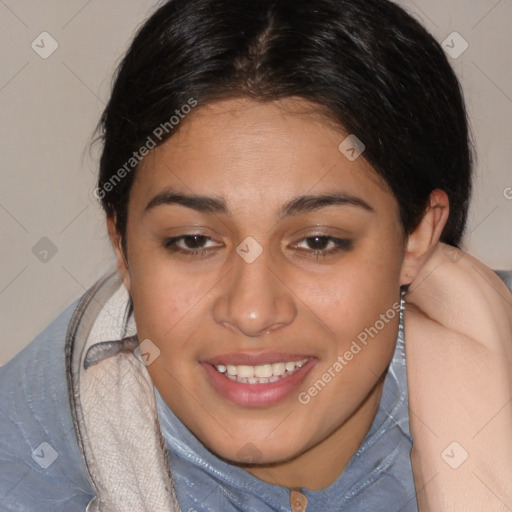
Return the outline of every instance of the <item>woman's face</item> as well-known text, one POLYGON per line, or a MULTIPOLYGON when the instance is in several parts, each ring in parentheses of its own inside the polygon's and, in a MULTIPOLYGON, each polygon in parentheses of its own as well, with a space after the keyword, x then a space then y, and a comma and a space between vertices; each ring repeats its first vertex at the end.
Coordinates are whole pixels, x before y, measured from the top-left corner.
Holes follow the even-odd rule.
POLYGON ((290 98, 279 102, 260 104, 247 99, 225 100, 193 111, 168 141, 153 151, 139 168, 130 195, 127 230, 128 264, 124 281, 132 296, 139 339, 150 352, 148 370, 155 385, 171 409, 207 447, 229 461, 271 463, 289 460, 337 439, 343 444, 352 439, 356 447, 365 435, 377 410, 384 373, 393 353, 399 322, 398 307, 403 249, 397 202, 362 156, 352 161, 338 147, 347 136, 312 113, 297 110, 308 104, 290 98))

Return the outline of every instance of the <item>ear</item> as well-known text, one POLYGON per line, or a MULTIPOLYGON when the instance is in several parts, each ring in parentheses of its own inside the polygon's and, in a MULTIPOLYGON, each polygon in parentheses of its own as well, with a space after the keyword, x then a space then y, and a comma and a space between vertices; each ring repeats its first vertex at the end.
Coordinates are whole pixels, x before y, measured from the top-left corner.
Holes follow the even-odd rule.
POLYGON ((449 215, 449 200, 447 194, 440 189, 436 189, 430 193, 429 204, 420 222, 413 232, 409 234, 402 263, 400 278, 400 285, 406 285, 411 283, 415 279, 424 263, 428 260, 439 242, 443 230, 449 215))
POLYGON ((131 293, 131 280, 129 266, 124 254, 122 246, 122 238, 117 229, 117 218, 107 216, 107 225, 109 237, 115 253, 116 257, 117 268, 122 276, 123 283, 128 292, 131 293))

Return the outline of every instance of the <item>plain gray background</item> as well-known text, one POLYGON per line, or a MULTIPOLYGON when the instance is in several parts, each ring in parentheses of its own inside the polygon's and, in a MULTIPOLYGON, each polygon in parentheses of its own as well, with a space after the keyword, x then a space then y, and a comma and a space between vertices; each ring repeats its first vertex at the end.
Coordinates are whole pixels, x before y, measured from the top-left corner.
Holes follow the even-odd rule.
MULTIPOLYGON (((0 257, 0 365, 5 363, 25 346, 64 308, 114 265, 101 209, 93 195, 99 148, 90 147, 95 128, 108 97, 113 73, 136 29, 158 4, 153 0, 44 0, 0 0, 0 155, 2 166, 0 205, 1 252, 0 257), (47 55, 57 43, 57 48, 51 55, 47 55)), ((462 83, 477 145, 478 158, 475 180, 475 191, 464 249, 495 269, 512 269, 512 174, 510 166, 512 159, 512 2, 508 0, 401 0, 400 4, 421 21, 440 43, 444 41, 450 60, 462 83)))

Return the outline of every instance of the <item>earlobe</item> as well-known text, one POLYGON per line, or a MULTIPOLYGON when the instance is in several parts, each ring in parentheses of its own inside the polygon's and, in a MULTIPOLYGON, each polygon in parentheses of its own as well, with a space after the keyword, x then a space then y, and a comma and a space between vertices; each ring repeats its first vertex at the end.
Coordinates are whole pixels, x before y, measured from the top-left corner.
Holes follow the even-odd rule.
POLYGON ((122 238, 117 229, 116 218, 107 216, 106 221, 110 240, 115 253, 117 268, 120 273, 123 280, 123 283, 129 294, 131 290, 131 280, 128 262, 126 260, 122 245, 122 238))
POLYGON ((409 234, 404 254, 400 278, 400 285, 408 285, 414 280, 423 265, 428 259, 439 242, 443 230, 449 215, 449 200, 447 194, 443 191, 439 189, 435 189, 430 195, 429 204, 420 222, 413 232, 409 234))

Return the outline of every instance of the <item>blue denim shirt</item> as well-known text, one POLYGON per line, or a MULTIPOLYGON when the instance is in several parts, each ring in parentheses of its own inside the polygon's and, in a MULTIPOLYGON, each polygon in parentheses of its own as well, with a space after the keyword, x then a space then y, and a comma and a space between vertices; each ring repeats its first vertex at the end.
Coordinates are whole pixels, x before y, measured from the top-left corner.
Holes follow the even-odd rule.
MULTIPOLYGON (((359 448, 337 480, 322 490, 301 489, 307 500, 306 512, 342 511, 347 512, 418 512, 410 456, 412 441, 409 429, 408 396, 402 314, 395 351, 385 379, 383 391, 378 411, 371 426, 359 448)), ((155 389, 158 413, 163 434, 168 446, 171 468, 181 509, 185 512, 287 512, 291 510, 289 489, 262 481, 239 467, 226 463, 204 447, 176 416, 155 389)))
POLYGON ((78 304, 78 299, 67 308, 22 351, 0 369, 0 512, 83 512, 94 495, 87 479, 74 430, 66 380, 65 343, 67 327, 74 310, 78 304))

